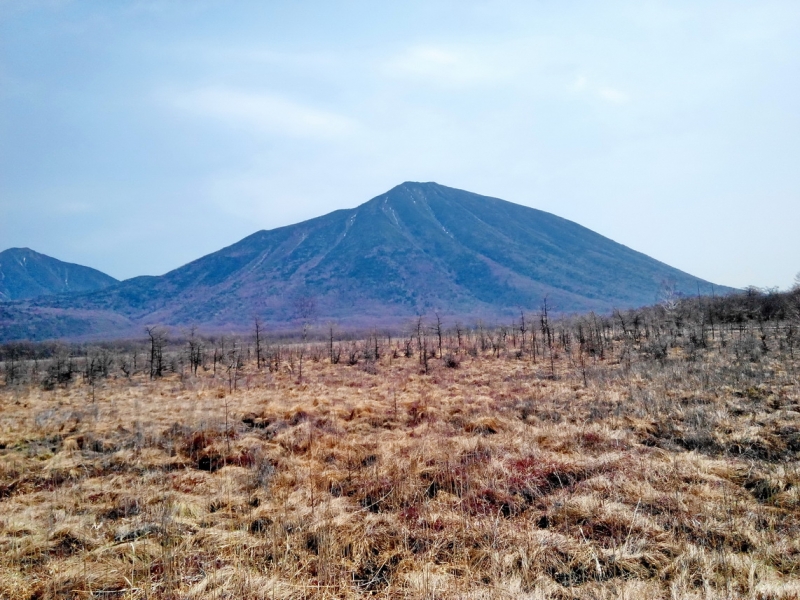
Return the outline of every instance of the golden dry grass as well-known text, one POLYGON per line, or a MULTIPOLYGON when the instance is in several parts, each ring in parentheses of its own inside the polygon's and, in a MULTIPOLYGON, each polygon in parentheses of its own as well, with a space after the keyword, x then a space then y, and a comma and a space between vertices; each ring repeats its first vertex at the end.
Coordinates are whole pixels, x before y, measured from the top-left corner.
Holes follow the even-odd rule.
POLYGON ((800 399, 794 361, 775 354, 750 363, 736 362, 730 353, 709 349, 688 358, 678 351, 661 361, 631 358, 618 347, 603 360, 589 361, 586 387, 574 357, 561 352, 551 379, 549 366, 506 352, 464 356, 458 369, 431 358, 429 374, 421 374, 418 359, 386 356, 366 367, 306 360, 301 381, 286 363, 273 373, 247 366, 234 392, 209 373, 151 381, 140 375, 107 379, 93 389, 78 383, 48 391, 32 386, 6 386, 0 394, 0 598, 518 598, 800 598, 800 476, 798 466, 800 399))

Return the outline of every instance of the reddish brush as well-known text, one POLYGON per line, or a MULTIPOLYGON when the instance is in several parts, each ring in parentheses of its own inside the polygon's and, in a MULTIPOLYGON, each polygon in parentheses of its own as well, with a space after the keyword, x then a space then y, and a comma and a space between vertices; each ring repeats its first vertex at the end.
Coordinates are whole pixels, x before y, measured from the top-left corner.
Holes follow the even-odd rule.
POLYGON ((264 349, 261 365, 243 364, 239 383, 200 366, 190 377, 174 373, 151 381, 148 372, 55 386, 14 383, 0 389, 0 598, 55 600, 59 598, 385 598, 736 598, 787 599, 800 597, 800 501, 799 354, 790 346, 786 324, 763 326, 755 319, 703 338, 703 320, 637 320, 622 313, 623 326, 587 317, 575 324, 548 322, 531 347, 531 330, 513 340, 508 329, 464 331, 421 359, 416 339, 376 348, 377 336, 345 346, 366 369, 327 359, 336 349, 306 345, 300 382, 298 348, 264 349))

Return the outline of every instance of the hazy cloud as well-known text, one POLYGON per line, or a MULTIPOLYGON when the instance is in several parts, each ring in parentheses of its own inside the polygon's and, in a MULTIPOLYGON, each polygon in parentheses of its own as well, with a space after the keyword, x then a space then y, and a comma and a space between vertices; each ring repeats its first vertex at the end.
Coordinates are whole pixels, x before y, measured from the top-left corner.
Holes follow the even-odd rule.
POLYGON ((630 101, 630 95, 624 91, 608 86, 600 86, 593 84, 587 76, 583 75, 579 75, 573 82, 570 87, 572 91, 579 93, 586 93, 610 103, 617 104, 623 104, 630 101))
POLYGON ((630 98, 628 94, 622 91, 608 87, 603 87, 598 90, 597 93, 599 97, 611 103, 620 104, 628 102, 630 98))
POLYGON ((186 92, 174 92, 164 95, 171 106, 197 116, 215 119, 237 127, 254 128, 263 133, 309 138, 330 138, 348 134, 354 131, 356 127, 355 121, 347 117, 328 111, 310 107, 271 93, 256 93, 224 88, 205 88, 186 92))
POLYGON ((420 44, 407 48, 384 63, 383 73, 392 77, 402 77, 419 80, 435 86, 469 86, 484 85, 508 80, 519 72, 519 56, 514 56, 505 45, 501 44, 488 47, 477 45, 470 47, 445 46, 433 44, 420 44))

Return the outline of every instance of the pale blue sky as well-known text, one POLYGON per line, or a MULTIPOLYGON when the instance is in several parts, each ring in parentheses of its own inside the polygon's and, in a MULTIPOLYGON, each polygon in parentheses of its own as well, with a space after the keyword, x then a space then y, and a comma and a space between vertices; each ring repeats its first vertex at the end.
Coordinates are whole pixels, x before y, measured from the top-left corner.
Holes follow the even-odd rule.
POLYGON ((136 2, 0 1, 0 248, 24 245, 61 259, 93 266, 119 278, 162 273, 262 229, 284 225, 364 202, 405 180, 433 181, 554 212, 679 268, 720 284, 787 287, 800 266, 800 2, 513 1, 335 2, 136 2))

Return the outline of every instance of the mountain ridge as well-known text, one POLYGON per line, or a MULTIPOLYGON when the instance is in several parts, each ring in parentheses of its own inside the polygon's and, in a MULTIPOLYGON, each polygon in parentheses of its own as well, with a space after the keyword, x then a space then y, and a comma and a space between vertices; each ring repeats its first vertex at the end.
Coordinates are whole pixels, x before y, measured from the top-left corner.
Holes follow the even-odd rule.
MULTIPOLYGON (((505 318, 538 307, 544 297, 560 312, 603 311, 655 303, 662 291, 693 296, 699 288, 711 292, 711 284, 631 249, 571 221, 543 211, 433 183, 406 182, 351 209, 341 209, 297 224, 256 232, 235 243, 157 277, 140 277, 120 282, 102 290, 73 295, 44 297, 28 302, 24 310, 90 314, 108 313, 128 321, 133 328, 149 324, 241 329, 258 317, 272 326, 286 327, 309 321, 334 322, 352 326, 400 322, 416 315, 436 312, 466 318, 505 318)), ((720 293, 730 289, 718 286, 720 293)))

